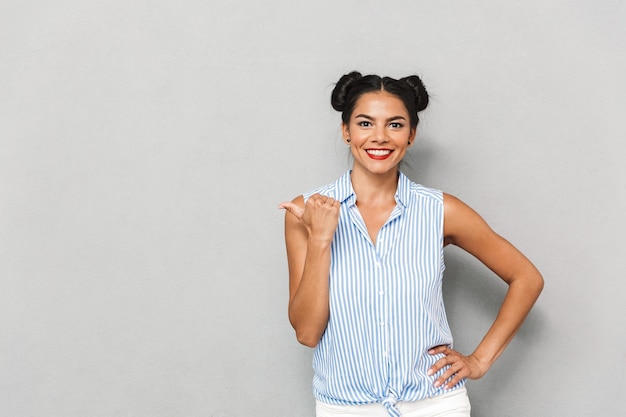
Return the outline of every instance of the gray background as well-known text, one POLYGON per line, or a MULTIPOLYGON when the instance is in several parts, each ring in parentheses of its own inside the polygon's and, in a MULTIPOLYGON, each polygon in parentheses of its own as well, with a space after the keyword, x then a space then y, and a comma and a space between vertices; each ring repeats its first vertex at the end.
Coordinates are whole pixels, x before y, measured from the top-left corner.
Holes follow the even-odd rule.
MULTIPOLYGON (((67 0, 1 0, 0 11, 0 416, 273 416, 312 416, 310 350, 298 345, 286 317, 287 275, 279 202, 329 182, 351 165, 340 136, 339 117, 329 107, 329 94, 338 76, 353 69, 396 76, 421 74, 433 97, 404 170, 414 180, 461 197, 534 261, 546 278, 546 290, 517 338, 485 378, 469 383, 475 417, 620 415, 625 413, 624 249, 626 102, 626 6, 620 1, 347 1, 67 0)), ((458 349, 470 353, 493 319, 505 288, 489 271, 458 249, 449 248, 445 296, 458 349)))

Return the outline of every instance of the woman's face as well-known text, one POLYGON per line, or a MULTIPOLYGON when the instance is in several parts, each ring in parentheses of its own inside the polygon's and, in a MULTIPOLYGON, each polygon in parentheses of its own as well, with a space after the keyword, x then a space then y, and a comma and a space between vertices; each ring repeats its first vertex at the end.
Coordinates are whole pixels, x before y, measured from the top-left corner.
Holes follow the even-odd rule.
POLYGON ((382 91, 363 94, 357 101, 348 124, 343 123, 342 128, 344 140, 350 138, 349 144, 354 158, 354 170, 362 169, 372 174, 386 174, 391 172, 395 173, 408 148, 412 143, 415 136, 415 129, 411 129, 409 114, 402 100, 396 96, 382 91))

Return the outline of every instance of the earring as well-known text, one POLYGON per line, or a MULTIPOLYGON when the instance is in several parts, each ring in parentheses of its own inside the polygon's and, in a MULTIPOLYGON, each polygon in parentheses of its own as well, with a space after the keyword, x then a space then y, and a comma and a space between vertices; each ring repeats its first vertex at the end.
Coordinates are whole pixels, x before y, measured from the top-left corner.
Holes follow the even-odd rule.
POLYGON ((352 140, 348 137, 349 138, 345 138, 346 143, 350 143, 351 141, 352 140))

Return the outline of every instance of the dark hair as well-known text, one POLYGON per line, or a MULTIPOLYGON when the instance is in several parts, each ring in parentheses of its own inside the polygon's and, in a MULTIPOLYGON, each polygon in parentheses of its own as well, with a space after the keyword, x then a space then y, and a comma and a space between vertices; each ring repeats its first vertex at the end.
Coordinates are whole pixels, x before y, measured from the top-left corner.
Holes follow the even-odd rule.
POLYGON ((363 76, 358 72, 354 71, 347 74, 343 75, 337 83, 331 94, 331 105, 336 110, 342 112, 342 119, 344 123, 348 124, 357 101, 363 94, 378 91, 385 91, 401 99, 405 106, 410 116, 410 124, 411 128, 415 128, 419 121, 418 112, 424 110, 427 106, 429 101, 429 97, 424 85, 421 80, 417 75, 412 75, 398 80, 388 77, 381 77, 377 75, 369 75, 363 76))

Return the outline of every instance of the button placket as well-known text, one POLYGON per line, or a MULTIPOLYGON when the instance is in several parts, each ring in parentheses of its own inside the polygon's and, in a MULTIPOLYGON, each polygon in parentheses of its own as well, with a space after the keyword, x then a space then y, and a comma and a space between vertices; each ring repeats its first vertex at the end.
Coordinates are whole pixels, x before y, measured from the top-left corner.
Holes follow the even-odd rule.
POLYGON ((389 362, 391 359, 389 353, 390 344, 389 325, 388 321, 389 301, 387 297, 387 278, 385 272, 385 261, 381 258, 377 247, 376 259, 374 263, 375 265, 377 289, 376 298, 378 317, 377 325, 380 336, 380 344, 379 351, 381 355, 381 366, 387 374, 390 363, 389 362))

